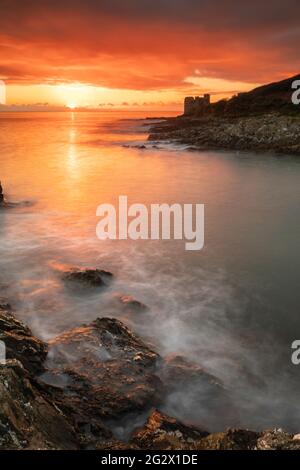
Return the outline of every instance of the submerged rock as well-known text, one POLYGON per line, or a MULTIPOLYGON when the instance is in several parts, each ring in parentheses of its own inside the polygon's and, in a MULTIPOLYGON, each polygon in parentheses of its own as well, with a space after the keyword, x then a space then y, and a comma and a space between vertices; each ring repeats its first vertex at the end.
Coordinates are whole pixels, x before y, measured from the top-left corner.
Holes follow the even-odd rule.
POLYGON ((5 298, 1 297, 0 298, 0 310, 2 310, 11 311, 12 309, 11 305, 9 304, 5 298))
POLYGON ((137 300, 132 296, 128 295, 117 295, 116 297, 120 303, 121 303, 124 308, 126 312, 133 313, 139 313, 148 310, 147 306, 141 302, 137 300))
POLYGON ((6 365, 0 366, 0 449, 76 449, 76 439, 73 430, 62 413, 44 398, 32 384, 26 371, 20 362, 15 359, 7 361, 6 365))
POLYGON ((146 145, 142 144, 134 145, 124 144, 123 147, 126 148, 133 148, 142 150, 147 149, 146 145))
POLYGON ((76 413, 86 418, 118 418, 126 413, 145 410, 158 401, 157 393, 161 383, 154 373, 159 356, 154 352, 140 339, 118 320, 109 318, 101 318, 87 325, 72 330, 53 339, 49 344, 49 357, 46 363, 54 376, 63 378, 66 382, 66 386, 61 394, 57 394, 55 398, 60 405, 70 413, 76 413))
POLYGON ((3 190, 3 188, 0 181, 0 209, 4 209, 17 207, 19 204, 17 203, 7 202, 4 195, 3 190))
POLYGON ((63 279, 66 281, 87 287, 104 287, 108 285, 112 278, 113 274, 107 271, 102 270, 98 269, 75 269, 75 268, 68 271, 63 274, 63 279))
POLYGON ((165 359, 160 371, 159 376, 165 387, 166 395, 163 410, 172 415, 179 416, 185 415, 189 421, 193 423, 201 422, 206 427, 215 429, 216 425, 220 426, 220 422, 224 420, 224 426, 228 426, 232 423, 236 422, 236 410, 228 392, 225 388, 221 381, 197 364, 191 362, 182 356, 178 355, 169 355, 165 359))
POLYGON ((1 182, 0 180, 0 209, 9 207, 9 205, 6 201, 4 196, 3 189, 1 182))
POLYGON ((137 445, 142 449, 157 450, 177 450, 190 448, 191 444, 196 442, 208 435, 208 432, 192 426, 188 426, 175 419, 164 414, 157 410, 154 410, 149 417, 144 427, 135 431, 130 442, 137 445))
POLYGON ((180 355, 175 355, 171 354, 165 358, 164 368, 163 366, 162 371, 162 376, 168 385, 173 386, 179 383, 186 383, 187 380, 200 379, 204 381, 208 384, 219 388, 222 387, 222 383, 214 376, 210 374, 197 364, 191 362, 184 357, 180 355))
POLYGON ((16 319, 9 308, 10 308, 9 304, 1 303, 0 310, 0 340, 4 342, 6 350, 6 358, 11 359, 18 359, 30 374, 35 375, 43 370, 44 366, 43 365, 47 355, 47 345, 32 335, 31 330, 20 321, 16 319))

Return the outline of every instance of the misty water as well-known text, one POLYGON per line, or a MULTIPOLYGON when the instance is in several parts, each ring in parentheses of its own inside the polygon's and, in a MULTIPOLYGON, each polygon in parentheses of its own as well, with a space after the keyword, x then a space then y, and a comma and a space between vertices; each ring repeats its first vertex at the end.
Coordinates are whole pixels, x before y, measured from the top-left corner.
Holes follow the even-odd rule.
POLYGON ((0 212, 0 295, 8 297, 20 318, 29 325, 37 336, 46 340, 69 328, 106 316, 119 318, 153 346, 162 355, 179 354, 202 367, 223 382, 235 404, 238 413, 228 418, 226 413, 207 411, 205 390, 186 387, 169 395, 162 407, 168 414, 213 430, 221 430, 228 425, 259 429, 277 426, 300 432, 300 409, 299 404, 300 368, 291 364, 291 342, 300 338, 300 260, 299 249, 300 227, 300 160, 295 157, 228 152, 196 152, 166 144, 146 142, 146 150, 137 147, 147 139, 150 121, 140 120, 146 113, 67 113, 0 113, 0 177, 9 201, 28 202, 13 209, 0 212), (186 251, 182 241, 99 241, 96 236, 96 207, 102 203, 117 204, 119 195, 128 195, 128 203, 205 203, 205 245, 203 251, 186 251), (68 290, 61 279, 61 270, 69 266, 96 267, 114 272, 115 280, 106 291, 83 296, 68 290), (149 306, 148 312, 126 317, 116 300, 116 294, 129 294, 149 306))

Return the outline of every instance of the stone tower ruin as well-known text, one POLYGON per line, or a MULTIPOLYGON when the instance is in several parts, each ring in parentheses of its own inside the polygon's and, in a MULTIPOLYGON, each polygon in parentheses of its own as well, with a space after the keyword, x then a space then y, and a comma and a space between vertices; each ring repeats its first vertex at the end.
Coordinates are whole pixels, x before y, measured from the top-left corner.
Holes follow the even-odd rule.
POLYGON ((184 101, 184 115, 200 115, 206 113, 210 106, 210 94, 204 94, 203 97, 195 96, 197 97, 186 97, 184 101))

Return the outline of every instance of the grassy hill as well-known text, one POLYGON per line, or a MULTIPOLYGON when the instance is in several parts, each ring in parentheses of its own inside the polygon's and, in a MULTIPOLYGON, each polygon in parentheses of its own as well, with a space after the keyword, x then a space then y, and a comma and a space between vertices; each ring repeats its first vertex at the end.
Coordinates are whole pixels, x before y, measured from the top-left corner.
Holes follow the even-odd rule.
POLYGON ((296 80, 300 80, 300 75, 296 75, 296 76, 277 82, 261 86, 245 93, 241 93, 228 100, 222 100, 212 105, 212 110, 213 114, 238 115, 246 115, 267 113, 274 112, 278 112, 284 114, 289 114, 300 113, 300 104, 298 107, 292 103, 292 95, 295 91, 292 87, 292 83, 296 80))

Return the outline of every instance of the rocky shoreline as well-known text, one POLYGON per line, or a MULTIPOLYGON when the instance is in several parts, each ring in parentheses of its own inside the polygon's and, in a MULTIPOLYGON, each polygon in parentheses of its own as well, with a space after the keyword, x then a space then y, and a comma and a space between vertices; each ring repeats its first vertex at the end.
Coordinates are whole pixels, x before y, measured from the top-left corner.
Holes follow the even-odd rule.
POLYGON ((290 115, 282 114, 275 112, 248 116, 247 115, 239 116, 213 116, 209 115, 200 117, 180 116, 173 118, 167 118, 162 122, 152 127, 148 140, 154 142, 164 141, 186 145, 188 149, 201 150, 230 150, 241 151, 270 152, 278 154, 300 155, 300 116, 296 114, 290 115))
MULTIPOLYGON (((161 411, 166 392, 177 384, 195 382, 200 388, 205 386, 213 400, 207 404, 210 413, 224 413, 224 409, 234 407, 227 392, 221 384, 204 370, 179 356, 163 358, 119 320, 112 318, 97 318, 92 323, 74 328, 54 338, 47 344, 34 336, 28 327, 18 320, 6 299, 0 299, 0 339, 6 346, 6 362, 0 365, 0 449, 12 450, 31 449, 100 449, 111 450, 140 449, 171 450, 184 449, 188 450, 221 449, 300 449, 300 435, 292 435, 278 429, 261 432, 238 429, 230 429, 216 434, 179 421, 161 411), (118 430, 122 426, 130 431, 121 436, 118 430)), ((79 274, 77 269, 73 281, 95 288, 95 279, 102 288, 102 276, 110 276, 106 271, 88 269, 79 274)), ((125 304, 127 309, 146 308, 129 295, 119 301, 125 304)), ((70 271, 67 277, 70 282, 70 271)))

